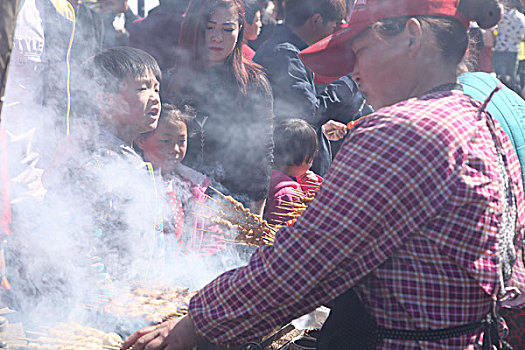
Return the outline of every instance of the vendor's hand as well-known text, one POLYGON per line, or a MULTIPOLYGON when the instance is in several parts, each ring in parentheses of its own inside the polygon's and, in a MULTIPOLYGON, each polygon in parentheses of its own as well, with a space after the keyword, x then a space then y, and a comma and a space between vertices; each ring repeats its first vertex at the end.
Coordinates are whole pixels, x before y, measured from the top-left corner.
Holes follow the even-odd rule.
POLYGON ((199 343, 200 339, 196 332, 192 321, 188 315, 182 318, 173 319, 158 325, 145 328, 137 331, 130 336, 122 345, 121 349, 124 350, 133 347, 133 350, 144 350, 142 349, 153 350, 159 349, 168 350, 190 350, 199 343))
POLYGON ((343 138, 346 134, 348 129, 346 125, 342 123, 332 120, 329 121, 323 125, 323 131, 326 137, 331 141, 338 141, 343 138))

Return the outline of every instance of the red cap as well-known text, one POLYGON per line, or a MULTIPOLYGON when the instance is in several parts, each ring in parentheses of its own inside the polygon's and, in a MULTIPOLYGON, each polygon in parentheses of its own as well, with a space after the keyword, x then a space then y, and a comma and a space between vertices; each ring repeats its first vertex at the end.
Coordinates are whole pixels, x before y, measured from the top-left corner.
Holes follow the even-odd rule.
POLYGON ((339 27, 333 34, 310 46, 299 53, 300 58, 306 66, 316 73, 325 76, 342 76, 351 72, 355 61, 355 56, 350 47, 349 42, 355 36, 381 19, 408 16, 434 15, 454 17, 460 20, 468 29, 469 21, 463 14, 458 11, 460 0, 356 0, 348 24, 339 27))

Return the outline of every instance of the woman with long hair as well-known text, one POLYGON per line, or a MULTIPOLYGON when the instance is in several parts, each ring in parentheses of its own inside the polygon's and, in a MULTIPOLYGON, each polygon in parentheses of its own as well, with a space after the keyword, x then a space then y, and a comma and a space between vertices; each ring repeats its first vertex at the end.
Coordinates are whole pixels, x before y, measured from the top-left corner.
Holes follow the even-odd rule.
POLYGON ((209 176, 221 189, 246 205, 256 214, 262 214, 265 199, 268 191, 273 142, 272 135, 273 113, 273 102, 269 85, 259 66, 244 58, 242 53, 243 35, 245 27, 244 7, 242 0, 192 0, 187 10, 181 30, 175 67, 171 70, 166 85, 162 89, 162 95, 166 100, 178 103, 183 102, 191 105, 197 110, 197 117, 191 126, 195 133, 188 139, 188 152, 184 163, 209 176))

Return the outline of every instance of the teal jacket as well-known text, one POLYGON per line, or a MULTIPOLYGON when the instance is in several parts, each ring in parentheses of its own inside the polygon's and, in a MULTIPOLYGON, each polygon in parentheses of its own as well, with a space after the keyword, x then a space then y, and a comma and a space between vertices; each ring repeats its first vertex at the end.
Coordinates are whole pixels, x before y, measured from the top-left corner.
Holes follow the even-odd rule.
POLYGON ((485 100, 498 84, 504 87, 494 95, 488 105, 487 108, 492 117, 498 121, 510 139, 515 149, 519 159, 522 171, 522 179, 525 185, 525 101, 516 93, 502 84, 499 80, 490 74, 481 72, 477 72, 473 73, 469 72, 459 76, 459 81, 463 88, 465 94, 480 101, 484 102, 485 100))

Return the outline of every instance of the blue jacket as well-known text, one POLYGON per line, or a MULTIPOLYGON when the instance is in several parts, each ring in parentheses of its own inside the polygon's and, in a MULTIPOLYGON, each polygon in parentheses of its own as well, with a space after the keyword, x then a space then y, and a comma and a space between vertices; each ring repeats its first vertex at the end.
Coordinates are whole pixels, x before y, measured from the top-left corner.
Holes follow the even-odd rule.
POLYGON ((358 118, 360 110, 364 104, 365 98, 358 90, 358 86, 349 76, 345 76, 327 86, 317 94, 313 72, 304 65, 298 56, 299 52, 307 47, 306 43, 291 31, 289 27, 284 24, 278 24, 275 29, 272 37, 260 46, 253 60, 264 67, 273 90, 274 100, 274 113, 277 118, 300 118, 311 124, 317 131, 319 143, 319 152, 311 170, 322 176, 327 172, 331 162, 330 144, 322 132, 321 126, 331 119, 345 123, 358 118))
POLYGON ((520 96, 510 89, 505 86, 496 78, 488 73, 479 72, 469 73, 460 74, 459 81, 463 88, 463 92, 471 97, 483 102, 495 88, 499 84, 503 86, 502 90, 498 91, 492 98, 487 107, 488 110, 492 117, 498 121, 510 139, 515 149, 519 159, 522 170, 522 179, 525 184, 525 102, 520 96))

